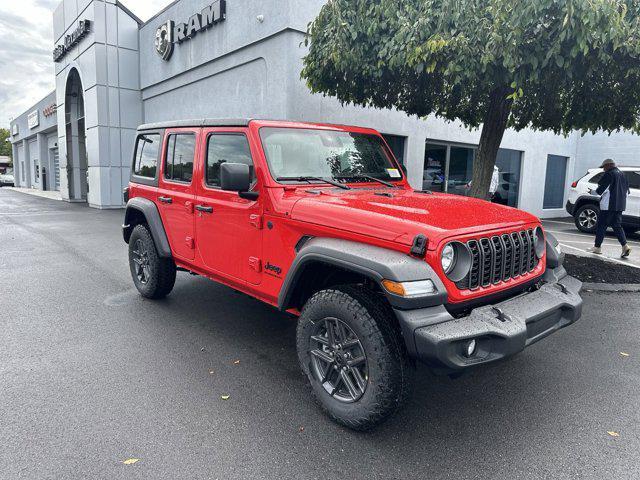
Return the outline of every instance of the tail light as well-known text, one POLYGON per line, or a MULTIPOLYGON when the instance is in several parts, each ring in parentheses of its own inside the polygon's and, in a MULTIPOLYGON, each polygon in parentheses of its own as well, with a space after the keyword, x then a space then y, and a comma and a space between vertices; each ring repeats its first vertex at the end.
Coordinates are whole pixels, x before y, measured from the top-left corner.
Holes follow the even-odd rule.
POLYGON ((574 181, 571 185, 572 188, 576 188, 578 184, 578 181, 574 181))

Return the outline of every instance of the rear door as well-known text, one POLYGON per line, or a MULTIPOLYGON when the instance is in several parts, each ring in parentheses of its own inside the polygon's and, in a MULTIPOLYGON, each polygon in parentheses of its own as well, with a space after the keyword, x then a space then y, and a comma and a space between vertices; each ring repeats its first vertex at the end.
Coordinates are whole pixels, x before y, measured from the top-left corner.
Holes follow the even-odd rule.
POLYGON ((640 229, 640 170, 636 171, 625 171, 624 173, 628 181, 630 189, 630 194, 627 199, 627 208, 623 215, 629 218, 625 218, 625 222, 632 222, 633 225, 640 229))
POLYGON ((244 128, 209 128, 202 131, 201 151, 203 172, 198 185, 195 222, 198 253, 207 269, 255 285, 260 284, 262 268, 262 211, 260 199, 254 200, 243 199, 235 192, 222 191, 220 187, 220 165, 227 162, 248 164, 254 178, 252 190, 258 190, 260 186, 256 184, 254 162, 256 152, 252 153, 248 136, 248 130, 244 128))
POLYGON ((173 254, 178 258, 191 261, 195 258, 194 211, 194 205, 195 195, 193 179, 199 129, 190 129, 171 129, 166 131, 164 145, 162 166, 159 178, 156 202, 158 206, 173 254))

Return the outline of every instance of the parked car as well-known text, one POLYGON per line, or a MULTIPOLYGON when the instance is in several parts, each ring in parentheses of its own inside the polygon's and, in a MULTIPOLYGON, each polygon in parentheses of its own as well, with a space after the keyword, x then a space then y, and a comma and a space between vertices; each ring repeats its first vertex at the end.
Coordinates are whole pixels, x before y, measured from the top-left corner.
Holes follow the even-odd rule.
POLYGON ((381 135, 375 130, 356 127, 274 121, 234 120, 200 120, 148 124, 138 129, 130 182, 124 193, 127 204, 123 228, 133 283, 144 298, 159 299, 171 293, 178 270, 198 274, 254 297, 298 318, 296 343, 299 363, 321 408, 338 422, 354 429, 369 429, 395 412, 409 394, 415 361, 425 362, 435 373, 456 375, 468 369, 507 358, 579 319, 582 307, 581 282, 567 275, 558 242, 543 230, 540 219, 522 211, 468 197, 413 190, 381 135))
POLYGON ((0 175, 0 187, 7 186, 14 186, 14 177, 12 172, 10 171, 5 172, 7 173, 1 174, 0 175))
MULTIPOLYGON (((590 169, 581 179, 572 183, 566 207, 567 212, 574 218, 577 229, 586 233, 595 233, 599 211, 600 196, 596 194, 598 183, 604 174, 603 168, 590 169)), ((624 229, 629 233, 640 231, 640 167, 618 167, 627 177, 630 188, 630 194, 627 199, 627 207, 622 217, 624 229)))

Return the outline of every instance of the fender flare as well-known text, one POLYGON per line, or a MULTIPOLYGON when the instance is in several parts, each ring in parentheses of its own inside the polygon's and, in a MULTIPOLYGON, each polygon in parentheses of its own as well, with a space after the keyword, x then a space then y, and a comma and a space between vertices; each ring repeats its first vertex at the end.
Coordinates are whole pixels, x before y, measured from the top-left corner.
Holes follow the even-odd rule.
POLYGON ((289 307, 296 285, 302 280, 306 266, 315 263, 322 263, 360 274, 381 285, 382 280, 386 279, 398 282, 404 282, 431 279, 434 283, 438 292, 428 296, 410 299, 391 294, 381 287, 393 307, 400 309, 411 309, 444 304, 448 298, 444 284, 429 264, 423 259, 418 259, 400 252, 370 245, 341 239, 316 237, 309 240, 300 248, 285 278, 278 297, 278 307, 284 311, 289 307))
POLYGON ((127 201, 123 230, 123 236, 126 243, 129 243, 129 239, 133 230, 130 223, 134 211, 140 212, 145 218, 160 257, 165 258, 172 258, 171 250, 165 230, 157 207, 154 202, 143 197, 136 197, 127 201))

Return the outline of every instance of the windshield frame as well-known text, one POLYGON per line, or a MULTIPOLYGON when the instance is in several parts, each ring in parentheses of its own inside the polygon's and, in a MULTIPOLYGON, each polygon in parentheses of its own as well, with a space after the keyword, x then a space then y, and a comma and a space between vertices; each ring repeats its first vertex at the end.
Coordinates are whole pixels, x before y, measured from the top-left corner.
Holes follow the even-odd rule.
MULTIPOLYGON (((272 170, 268 157, 262 134, 262 129, 312 130, 364 135, 375 137, 379 139, 384 154, 391 165, 397 169, 400 175, 399 178, 384 180, 392 184, 396 187, 400 186, 407 181, 406 175, 402 166, 395 157, 388 146, 383 136, 376 131, 362 128, 357 130, 325 127, 321 128, 314 125, 301 124, 300 126, 282 125, 261 125, 257 130, 257 135, 268 172, 271 179, 276 185, 287 186, 310 186, 308 185, 332 187, 320 181, 298 181, 294 180, 278 181, 276 176, 272 170)), ((356 181, 342 182, 346 185, 383 185, 373 180, 364 180, 356 181)), ((331 176, 332 177, 324 177, 337 181, 342 181, 331 176)), ((354 178, 359 177, 356 174, 354 178)))

